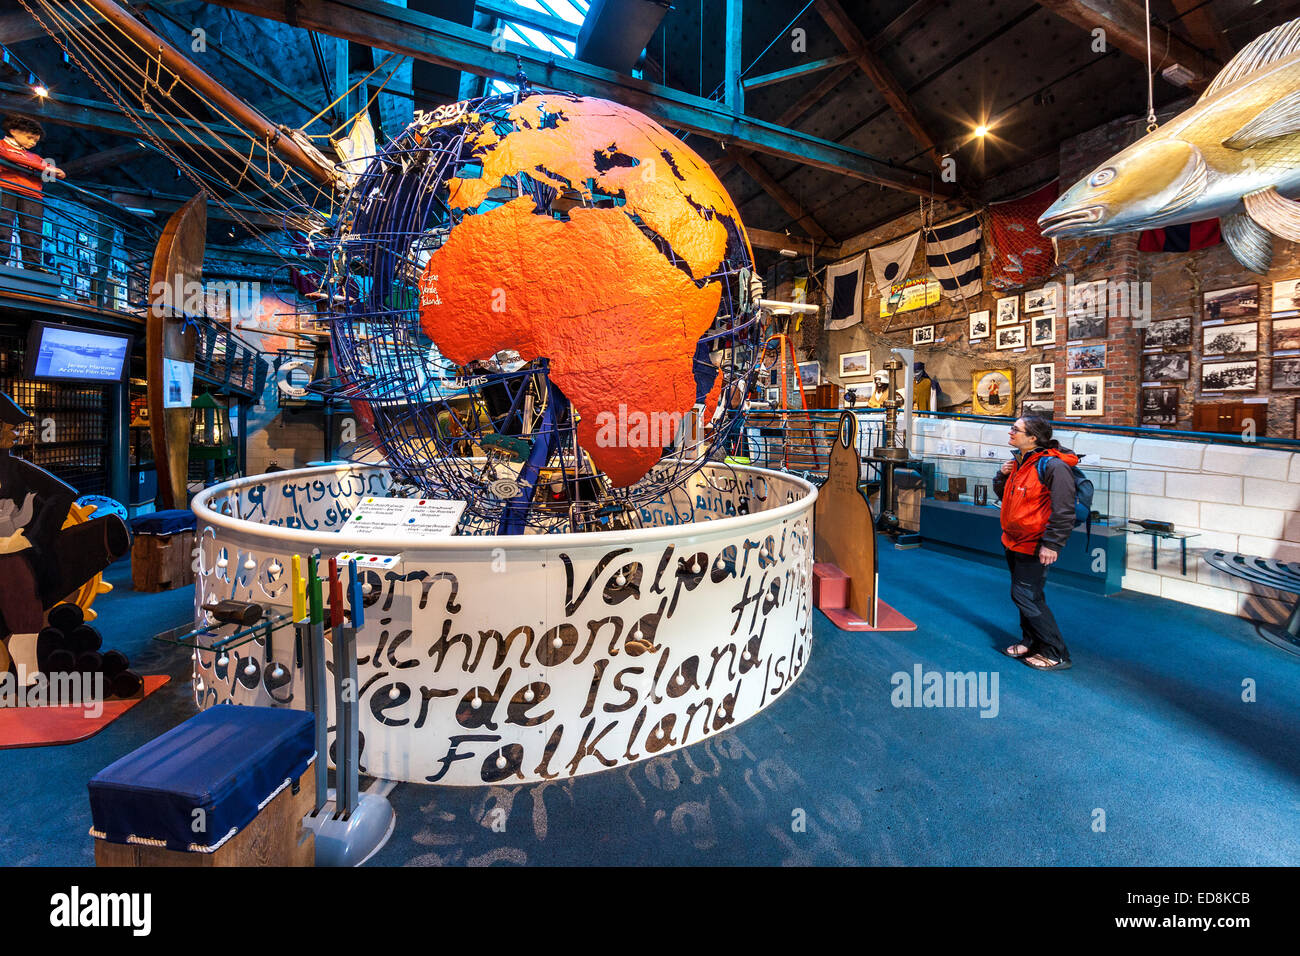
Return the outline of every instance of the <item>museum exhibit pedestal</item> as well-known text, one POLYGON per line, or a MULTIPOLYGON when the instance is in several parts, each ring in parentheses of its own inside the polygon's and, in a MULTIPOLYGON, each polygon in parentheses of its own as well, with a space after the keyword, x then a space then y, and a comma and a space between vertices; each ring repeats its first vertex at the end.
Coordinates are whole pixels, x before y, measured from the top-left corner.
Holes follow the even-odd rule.
MULTIPOLYGON (((1001 542, 1000 509, 995 505, 980 506, 967 503, 926 499, 921 504, 921 533, 925 547, 994 565, 1005 567, 1005 550, 1001 542)), ((1051 580, 1098 594, 1113 595, 1120 591, 1125 570, 1128 535, 1123 527, 1099 526, 1094 522, 1088 542, 1085 526, 1076 527, 1051 571, 1051 580)))
MULTIPOLYGON (((386 495, 392 477, 383 465, 331 466, 243 478, 205 490, 192 503, 199 522, 194 621, 208 626, 204 605, 220 599, 255 602, 273 618, 289 610, 291 558, 319 549, 323 558, 356 559, 364 591, 364 620, 356 635, 362 773, 391 780, 471 786, 563 779, 621 766, 681 748, 740 724, 783 694, 806 667, 811 648, 812 516, 818 490, 792 475, 709 461, 684 484, 638 510, 639 529, 591 533, 410 537, 348 533, 349 518, 364 497, 386 495)), ((290 640, 257 638, 219 655, 207 647, 194 649, 193 689, 199 708, 231 703, 302 709, 306 684, 290 640)), ((329 696, 329 726, 338 726, 335 701, 329 696)))

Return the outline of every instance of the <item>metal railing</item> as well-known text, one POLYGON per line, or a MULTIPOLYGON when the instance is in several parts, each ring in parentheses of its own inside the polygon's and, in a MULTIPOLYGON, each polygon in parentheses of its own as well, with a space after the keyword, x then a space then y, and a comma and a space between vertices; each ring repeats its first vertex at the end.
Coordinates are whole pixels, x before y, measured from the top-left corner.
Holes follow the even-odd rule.
MULTIPOLYGON (((1252 448, 1270 448, 1292 452, 1300 452, 1300 440, 1287 438, 1265 436, 1247 432, 1211 433, 1162 428, 1093 423, 1069 419, 1049 421, 1054 430, 1062 430, 1190 442, 1244 446, 1252 448)), ((1008 423, 1007 417, 978 416, 962 413, 934 412, 913 412, 914 417, 922 417, 1004 425, 1008 423)), ((1261 404, 1260 409, 1266 409, 1267 405, 1261 404)))
MULTIPOLYGON (((827 472, 831 448, 837 436, 841 410, 814 410, 806 411, 796 410, 752 410, 746 416, 745 425, 732 453, 747 457, 756 466, 808 476, 824 477, 827 472)), ((867 456, 881 443, 882 423, 862 420, 859 415, 857 445, 860 456, 867 456)), ((869 465, 863 475, 872 481, 875 467, 869 465)))
MULTIPOLYGON (((57 181, 43 184, 43 194, 37 198, 0 181, 0 264, 16 270, 1 284, 17 288, 16 280, 28 279, 21 291, 114 312, 143 315, 148 305, 151 258, 162 230, 148 219, 72 183, 57 181)), ((0 161, 0 177, 17 168, 0 161)))

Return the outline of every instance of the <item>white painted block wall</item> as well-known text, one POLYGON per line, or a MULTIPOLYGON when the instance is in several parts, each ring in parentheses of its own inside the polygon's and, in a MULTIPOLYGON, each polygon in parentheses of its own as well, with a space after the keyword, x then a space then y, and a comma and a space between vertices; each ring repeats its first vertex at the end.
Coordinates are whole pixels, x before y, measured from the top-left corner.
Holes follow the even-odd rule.
MULTIPOLYGON (((1197 534, 1188 541, 1188 575, 1181 575, 1178 541, 1160 541, 1158 568, 1152 569, 1150 537, 1130 535, 1124 588, 1248 618, 1283 623, 1296 597, 1217 572, 1200 560, 1202 551, 1219 549, 1300 562, 1300 454, 1269 449, 1210 445, 1148 437, 1136 438, 1057 429, 1053 437, 1083 456, 1082 465, 1105 465, 1127 469, 1128 517, 1173 521, 1177 530, 1197 534)), ((920 419, 915 423, 916 451, 924 455, 960 455, 1004 459, 1009 456, 1008 426, 949 419, 920 419)))

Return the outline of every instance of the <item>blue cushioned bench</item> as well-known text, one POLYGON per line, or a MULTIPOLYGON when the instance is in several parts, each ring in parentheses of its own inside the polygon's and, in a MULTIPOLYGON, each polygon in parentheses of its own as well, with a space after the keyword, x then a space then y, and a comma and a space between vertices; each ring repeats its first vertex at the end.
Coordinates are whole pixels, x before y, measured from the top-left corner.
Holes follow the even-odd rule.
POLYGON ((300 824, 314 803, 309 778, 314 758, 314 722, 310 713, 276 708, 222 705, 202 712, 110 765, 92 778, 88 784, 96 849, 96 863, 102 866, 154 866, 313 865, 314 839, 300 824))

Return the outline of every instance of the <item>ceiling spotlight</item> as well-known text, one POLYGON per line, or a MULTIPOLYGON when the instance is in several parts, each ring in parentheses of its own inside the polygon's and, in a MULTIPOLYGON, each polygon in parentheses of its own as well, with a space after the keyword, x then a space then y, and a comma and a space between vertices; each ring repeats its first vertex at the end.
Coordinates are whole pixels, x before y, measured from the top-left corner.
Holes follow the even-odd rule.
POLYGON ((973 134, 978 138, 982 138, 986 136, 989 130, 985 124, 981 124, 976 126, 973 134))
POLYGON ((29 84, 34 94, 40 98, 48 96, 49 91, 38 79, 35 74, 29 74, 29 84))
POLYGON ((779 254, 784 257, 791 258, 798 258, 798 251, 786 248, 779 249, 779 254))

